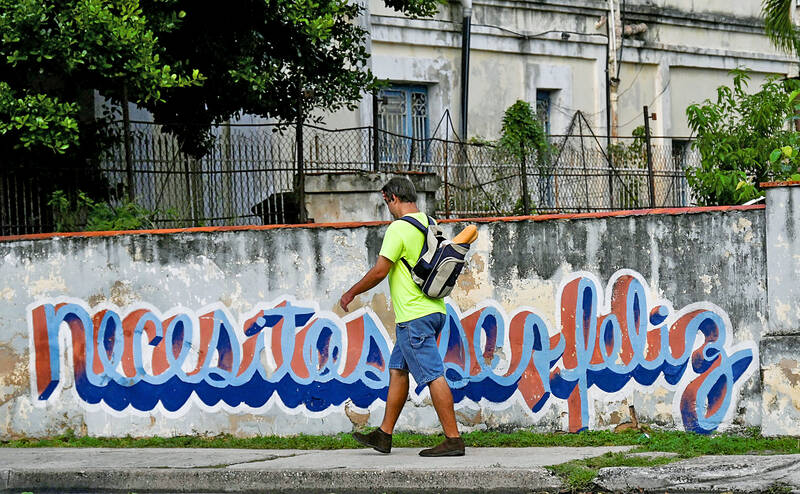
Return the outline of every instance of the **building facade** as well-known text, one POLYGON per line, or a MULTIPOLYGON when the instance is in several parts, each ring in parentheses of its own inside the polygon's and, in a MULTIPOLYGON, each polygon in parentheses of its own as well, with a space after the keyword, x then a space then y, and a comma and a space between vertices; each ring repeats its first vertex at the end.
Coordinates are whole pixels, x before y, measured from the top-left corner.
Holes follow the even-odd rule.
MULTIPOLYGON (((753 72, 750 87, 757 88, 769 75, 791 76, 797 73, 797 60, 774 49, 764 34, 760 0, 713 0, 698 2, 691 0, 543 0, 527 1, 479 0, 472 5, 469 69, 468 137, 497 138, 504 110, 520 98, 536 105, 551 135, 566 133, 575 112, 581 110, 597 135, 606 135, 611 121, 611 135, 628 136, 643 123, 643 106, 656 115, 650 124, 652 135, 687 138, 690 133, 685 112, 688 105, 715 98, 717 86, 732 83, 731 70, 745 67, 753 72), (610 98, 606 95, 607 66, 610 83, 610 98), (611 98, 611 118, 605 115, 611 98), (617 26, 610 34, 607 25, 617 26)), ((385 129, 415 137, 431 137, 448 110, 457 130, 461 127, 461 71, 463 6, 459 3, 445 4, 434 18, 409 19, 384 6, 380 0, 370 0, 361 22, 369 32, 373 73, 391 85, 383 94, 380 122, 385 129)), ((358 112, 342 112, 325 119, 330 127, 368 126, 372 124, 372 100, 365 97, 358 112)))

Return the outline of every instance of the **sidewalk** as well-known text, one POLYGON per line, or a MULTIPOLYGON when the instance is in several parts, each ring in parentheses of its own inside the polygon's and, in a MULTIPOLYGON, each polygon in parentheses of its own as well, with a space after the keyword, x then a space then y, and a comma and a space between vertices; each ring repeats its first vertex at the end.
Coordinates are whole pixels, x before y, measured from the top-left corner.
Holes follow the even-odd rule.
MULTIPOLYGON (((336 493, 367 492, 558 492, 564 487, 561 481, 543 467, 572 460, 602 455, 607 452, 624 452, 632 447, 561 448, 467 448, 467 456, 451 458, 421 458, 417 449, 396 448, 389 456, 368 449, 323 451, 291 450, 176 449, 88 449, 68 448, 0 449, 0 492, 60 492, 131 493, 313 492, 336 493)), ((669 492, 800 492, 800 455, 776 455, 772 456, 719 456, 690 459, 654 468, 609 468, 601 470, 595 482, 604 491, 669 492)))

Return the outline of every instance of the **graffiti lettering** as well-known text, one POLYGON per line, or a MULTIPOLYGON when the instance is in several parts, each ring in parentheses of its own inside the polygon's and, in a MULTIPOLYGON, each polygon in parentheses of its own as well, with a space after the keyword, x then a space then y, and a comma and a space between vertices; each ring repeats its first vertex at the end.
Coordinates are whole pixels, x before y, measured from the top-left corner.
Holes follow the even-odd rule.
MULTIPOLYGON (((285 408, 321 412, 340 406, 347 400, 364 409, 386 399, 391 340, 372 312, 362 310, 345 319, 289 300, 259 308, 236 324, 224 307, 212 307, 197 314, 179 308, 162 316, 155 308, 139 306, 124 313, 113 307, 103 307, 91 314, 82 301, 56 300, 30 306, 32 389, 36 403, 44 405, 58 398, 62 376, 62 344, 70 347, 76 394, 86 404, 102 404, 116 411, 180 411, 194 399, 200 406, 257 409, 276 401, 285 408)), ((624 269, 613 276, 604 292, 589 273, 575 273, 558 290, 559 309, 555 318, 555 331, 532 309, 521 309, 509 317, 492 302, 463 315, 448 303, 448 317, 439 339, 439 349, 456 402, 480 402, 503 406, 520 399, 535 417, 556 399, 566 401, 571 432, 589 427, 593 420, 592 400, 628 391, 632 387, 664 386, 675 391, 674 409, 685 429, 705 433, 716 430, 732 409, 737 387, 752 371, 756 353, 752 341, 734 347, 728 342, 730 326, 726 313, 712 304, 701 301, 675 312, 667 301, 648 302, 649 289, 640 274, 624 269)))

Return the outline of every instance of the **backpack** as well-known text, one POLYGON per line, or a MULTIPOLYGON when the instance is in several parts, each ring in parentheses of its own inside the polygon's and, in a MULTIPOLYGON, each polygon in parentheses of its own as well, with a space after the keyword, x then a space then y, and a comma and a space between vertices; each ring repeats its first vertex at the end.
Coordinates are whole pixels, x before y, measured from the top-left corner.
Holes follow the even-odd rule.
POLYGON ((458 244, 446 239, 441 230, 432 218, 428 216, 429 225, 427 228, 420 222, 412 217, 404 216, 400 219, 413 225, 426 237, 417 263, 412 267, 405 258, 400 258, 410 272, 413 280, 425 295, 432 298, 443 298, 451 292, 459 275, 465 264, 465 257, 470 247, 470 243, 458 244))

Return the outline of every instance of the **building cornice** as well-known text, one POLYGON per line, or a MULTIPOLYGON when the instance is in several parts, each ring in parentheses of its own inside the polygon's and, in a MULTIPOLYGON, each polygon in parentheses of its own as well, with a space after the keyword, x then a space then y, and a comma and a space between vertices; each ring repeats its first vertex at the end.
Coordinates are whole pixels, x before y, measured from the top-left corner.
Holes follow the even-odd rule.
POLYGON ((624 20, 633 23, 643 22, 650 24, 665 24, 696 28, 757 34, 764 34, 763 20, 757 17, 734 16, 722 13, 687 12, 678 9, 644 5, 627 6, 623 14, 624 20))
MULTIPOLYGON (((623 21, 627 23, 638 23, 643 22, 654 25, 662 24, 755 34, 763 34, 763 22, 759 17, 743 16, 735 16, 724 13, 689 12, 674 8, 668 8, 650 5, 627 5, 622 12, 623 21)), ((508 8, 529 11, 581 15, 598 19, 608 12, 607 1, 584 0, 582 5, 576 5, 575 1, 561 0, 544 0, 535 2, 516 0, 479 0, 473 2, 473 7, 494 8, 508 8)), ((480 14, 476 9, 475 14, 476 18, 480 19, 480 14)))
MULTIPOLYGON (((775 65, 795 63, 795 58, 782 54, 707 48, 640 41, 631 39, 624 39, 623 62, 660 63, 667 55, 678 56, 683 60, 674 60, 674 65, 703 66, 709 58, 723 60, 727 63, 715 63, 713 68, 733 68, 743 65, 748 65, 755 70, 780 72, 775 65)), ((550 37, 533 37, 527 38, 487 26, 472 26, 473 49, 506 53, 521 53, 529 55, 548 55, 582 59, 596 59, 602 55, 606 42, 602 36, 574 36, 567 42, 555 34, 550 37), (572 52, 569 44, 575 44, 591 49, 572 52)), ((458 48, 460 44, 460 25, 450 21, 411 19, 392 16, 372 15, 373 37, 373 42, 442 48, 458 48)))

